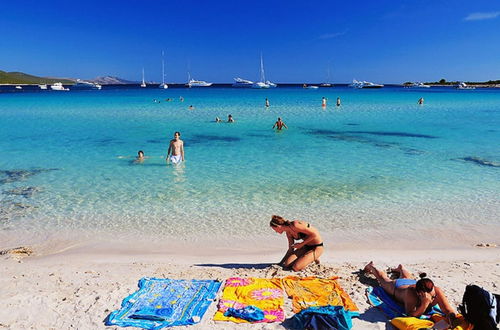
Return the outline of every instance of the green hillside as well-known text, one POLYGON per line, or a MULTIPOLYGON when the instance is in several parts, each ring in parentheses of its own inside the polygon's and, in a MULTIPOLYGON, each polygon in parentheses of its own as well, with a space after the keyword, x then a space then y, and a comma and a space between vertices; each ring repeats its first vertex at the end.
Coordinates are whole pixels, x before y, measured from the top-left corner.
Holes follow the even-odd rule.
POLYGON ((20 72, 6 72, 0 70, 0 84, 52 84, 56 82, 61 82, 64 84, 74 84, 74 81, 66 79, 52 78, 47 78, 30 75, 20 72))

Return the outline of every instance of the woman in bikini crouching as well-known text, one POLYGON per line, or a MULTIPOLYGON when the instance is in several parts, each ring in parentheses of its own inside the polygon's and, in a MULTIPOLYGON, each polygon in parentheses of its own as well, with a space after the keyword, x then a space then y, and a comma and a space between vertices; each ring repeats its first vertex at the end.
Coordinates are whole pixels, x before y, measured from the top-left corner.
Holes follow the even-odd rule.
POLYGON ((449 323, 454 320, 455 312, 443 292, 440 288, 434 285, 433 281, 426 277, 425 273, 420 274, 420 278, 418 281, 414 279, 411 273, 401 265, 400 265, 392 271, 399 273, 399 278, 394 280, 389 278, 385 271, 377 269, 371 262, 364 267, 364 272, 374 275, 382 288, 398 302, 403 304, 407 315, 410 316, 419 317, 432 307, 437 304, 443 312, 448 317, 449 323))
POLYGON ((315 261, 319 264, 319 258, 324 251, 323 242, 317 229, 311 226, 309 223, 297 220, 293 221, 289 221, 280 216, 273 215, 270 224, 271 228, 276 232, 281 234, 285 231, 288 241, 288 249, 285 255, 282 259, 279 264, 284 267, 296 271, 300 271, 310 264, 315 261))

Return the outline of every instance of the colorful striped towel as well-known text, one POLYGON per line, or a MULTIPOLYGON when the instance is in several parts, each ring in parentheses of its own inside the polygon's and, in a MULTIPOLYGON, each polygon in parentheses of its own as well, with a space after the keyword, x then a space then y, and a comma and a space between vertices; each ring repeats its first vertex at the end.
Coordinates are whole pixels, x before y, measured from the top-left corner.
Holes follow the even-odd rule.
POLYGON ((349 311, 358 311, 358 308, 347 293, 343 289, 337 281, 338 277, 326 278, 311 277, 303 278, 295 276, 288 276, 283 279, 283 284, 285 288, 287 295, 292 298, 293 309, 294 313, 299 313, 300 311, 310 307, 321 306, 342 306, 349 311))
POLYGON ((264 313, 264 319, 254 323, 269 322, 282 322, 285 318, 283 307, 284 303, 283 287, 280 279, 241 278, 237 277, 233 277, 226 280, 224 289, 218 305, 218 310, 214 317, 214 321, 231 321, 237 323, 248 323, 244 319, 231 316, 225 316, 224 314, 229 308, 242 309, 248 306, 253 306, 261 309, 264 313))
POLYGON ((212 280, 181 280, 150 278, 143 278, 138 282, 139 290, 124 299, 122 303, 122 308, 111 313, 104 323, 109 326, 132 326, 147 329, 160 329, 164 327, 194 324, 200 322, 207 309, 215 297, 222 283, 212 280))

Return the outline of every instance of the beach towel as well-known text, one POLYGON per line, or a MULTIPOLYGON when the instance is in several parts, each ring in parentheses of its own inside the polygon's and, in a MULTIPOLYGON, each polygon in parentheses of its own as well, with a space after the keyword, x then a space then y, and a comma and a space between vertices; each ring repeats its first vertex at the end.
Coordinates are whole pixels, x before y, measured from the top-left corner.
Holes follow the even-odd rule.
MULTIPOLYGON (((372 306, 380 308, 390 319, 406 316, 406 312, 403 305, 397 302, 381 287, 367 287, 366 293, 368 301, 372 306)), ((428 318, 434 314, 442 314, 442 313, 438 306, 433 306, 431 310, 426 311, 426 313, 419 318, 428 318)))
MULTIPOLYGON (((474 326, 466 320, 464 316, 460 314, 456 314, 455 326, 452 330, 471 330, 475 327, 474 326)), ((447 318, 443 315, 439 314, 436 314, 432 315, 431 320, 436 323, 447 318)))
POLYGON ((143 278, 138 282, 139 290, 130 295, 123 300, 121 309, 113 312, 106 319, 105 324, 109 326, 129 326, 138 327, 146 329, 159 329, 170 326, 189 325, 200 322, 208 307, 215 298, 218 291, 221 285, 221 282, 210 280, 183 280, 148 278, 143 278))
POLYGON ((312 277, 302 278, 295 276, 288 276, 283 279, 283 284, 287 294, 292 300, 292 305, 294 313, 298 313, 304 309, 315 306, 326 306, 330 305, 335 306, 343 306, 346 310, 353 311, 358 311, 358 308, 349 296, 343 289, 337 281, 338 277, 326 278, 322 278, 312 277))
POLYGON ((282 322, 285 318, 283 307, 284 301, 283 287, 280 279, 271 279, 249 278, 232 277, 226 280, 221 299, 218 304, 218 310, 214 317, 214 321, 231 321, 237 323, 251 323, 247 320, 229 315, 225 315, 229 308, 238 309, 243 309, 248 306, 253 306, 263 311, 265 317, 261 320, 252 322, 252 323, 273 322, 282 322))
POLYGON ((397 317, 395 318, 394 318, 390 321, 392 325, 396 328, 400 330, 416 330, 428 328, 432 328, 434 326, 434 322, 433 322, 429 320, 421 319, 413 317, 397 317))
MULTIPOLYGON (((417 330, 425 328, 431 328, 435 327, 438 329, 443 329, 443 327, 438 327, 439 322, 445 322, 446 319, 444 315, 438 314, 433 314, 430 320, 424 320, 413 317, 401 317, 395 318, 391 320, 391 324, 395 327, 400 330, 417 330)), ((455 327, 450 329, 457 330, 472 330, 473 326, 465 320, 463 316, 457 313, 455 323, 455 327)), ((444 328, 448 330, 448 323, 444 323, 444 328)))
POLYGON ((327 329, 348 330, 352 328, 352 317, 356 317, 359 316, 359 312, 347 311, 343 306, 330 306, 310 307, 294 315, 292 319, 292 329, 327 329))

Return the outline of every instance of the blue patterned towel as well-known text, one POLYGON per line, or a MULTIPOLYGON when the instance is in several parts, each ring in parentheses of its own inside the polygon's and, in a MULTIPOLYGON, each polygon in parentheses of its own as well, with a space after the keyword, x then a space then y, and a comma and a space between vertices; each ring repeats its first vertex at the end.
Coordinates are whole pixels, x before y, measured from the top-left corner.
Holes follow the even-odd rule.
POLYGON ((199 322, 214 299, 222 283, 212 280, 182 280, 147 278, 143 278, 138 282, 139 290, 124 299, 122 303, 122 308, 111 313, 106 319, 105 324, 109 326, 129 326, 138 327, 146 329, 160 329, 164 327, 186 325, 194 324, 199 322))

